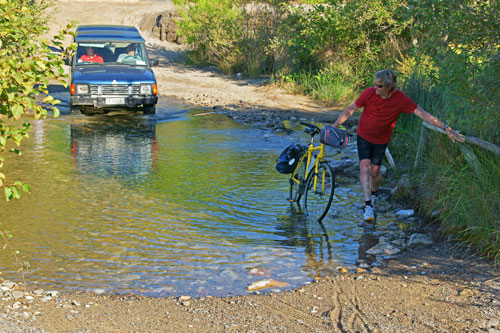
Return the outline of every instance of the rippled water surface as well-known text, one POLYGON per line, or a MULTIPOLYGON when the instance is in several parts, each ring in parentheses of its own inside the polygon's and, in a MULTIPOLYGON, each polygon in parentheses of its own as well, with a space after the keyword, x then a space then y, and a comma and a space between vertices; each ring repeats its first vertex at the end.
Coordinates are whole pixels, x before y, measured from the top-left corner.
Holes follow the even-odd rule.
MULTIPOLYGON (((20 251, 20 257, 32 266, 24 272, 28 282, 62 290, 84 290, 115 293, 134 293, 156 296, 188 294, 195 296, 244 294, 246 285, 265 277, 287 282, 290 289, 306 283, 323 270, 355 263, 365 233, 358 225, 361 216, 352 204, 359 199, 359 187, 340 186, 337 190, 334 205, 322 225, 306 219, 285 200, 288 189, 287 176, 278 174, 274 168, 275 160, 281 149, 293 141, 307 138, 299 129, 291 136, 277 134, 269 130, 239 124, 224 116, 191 108, 162 98, 156 117, 118 113, 91 117, 63 113, 59 118, 34 121, 30 138, 22 145, 23 157, 11 157, 3 170, 10 177, 31 183, 32 192, 13 202, 0 201, 2 226, 15 234, 11 244, 20 251)), ((0 269, 5 277, 20 279, 7 251, 1 251, 0 269)))

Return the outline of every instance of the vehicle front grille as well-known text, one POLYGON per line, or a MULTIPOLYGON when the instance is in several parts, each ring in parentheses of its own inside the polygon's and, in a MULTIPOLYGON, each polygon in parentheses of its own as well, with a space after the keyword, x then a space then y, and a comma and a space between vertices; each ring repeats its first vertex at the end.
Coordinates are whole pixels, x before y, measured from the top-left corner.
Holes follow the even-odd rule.
POLYGON ((134 95, 138 95, 140 91, 140 85, 126 85, 114 84, 112 85, 90 85, 90 91, 91 95, 96 96, 113 96, 134 95))

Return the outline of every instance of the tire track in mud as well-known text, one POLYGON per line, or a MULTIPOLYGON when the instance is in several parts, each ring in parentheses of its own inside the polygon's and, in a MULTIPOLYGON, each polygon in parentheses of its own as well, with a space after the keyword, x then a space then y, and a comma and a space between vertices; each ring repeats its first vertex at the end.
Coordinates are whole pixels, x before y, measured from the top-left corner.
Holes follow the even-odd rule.
POLYGON ((319 317, 316 315, 309 313, 294 306, 282 300, 274 299, 269 302, 259 302, 259 306, 260 305, 268 310, 272 313, 277 314, 282 318, 286 320, 293 321, 301 325, 306 328, 311 332, 331 332, 335 327, 333 323, 327 318, 319 317))
POLYGON ((336 321, 336 325, 341 332, 379 332, 379 329, 376 328, 369 324, 369 320, 362 310, 362 303, 358 296, 357 285, 342 276, 332 276, 329 280, 333 290, 336 294, 334 298, 334 308, 330 310, 329 314, 331 319, 336 321))
POLYGON ((359 297, 358 284, 350 279, 340 275, 338 276, 331 276, 327 279, 331 288, 329 293, 322 296, 328 305, 328 309, 323 309, 317 314, 313 314, 305 310, 299 308, 282 299, 270 299, 266 302, 258 301, 259 305, 264 308, 272 314, 277 315, 284 320, 291 321, 300 324, 305 330, 313 332, 380 332, 380 330, 372 324, 363 310, 363 302, 359 297))

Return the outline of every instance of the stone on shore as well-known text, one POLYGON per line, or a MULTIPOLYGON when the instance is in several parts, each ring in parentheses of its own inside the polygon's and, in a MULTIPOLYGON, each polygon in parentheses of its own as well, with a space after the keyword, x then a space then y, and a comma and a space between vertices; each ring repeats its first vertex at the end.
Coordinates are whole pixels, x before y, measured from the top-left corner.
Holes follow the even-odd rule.
POLYGON ((430 237, 424 234, 416 233, 415 233, 411 235, 408 243, 408 247, 413 247, 421 245, 429 245, 433 244, 433 242, 430 238, 430 237))

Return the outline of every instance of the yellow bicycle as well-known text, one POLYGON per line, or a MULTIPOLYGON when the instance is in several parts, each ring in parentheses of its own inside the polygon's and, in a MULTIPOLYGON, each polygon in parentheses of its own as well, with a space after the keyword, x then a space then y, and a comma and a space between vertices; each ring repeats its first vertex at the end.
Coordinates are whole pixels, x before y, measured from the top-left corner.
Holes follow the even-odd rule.
MULTIPOLYGON (((335 188, 335 179, 333 170, 329 163, 325 158, 325 150, 326 144, 322 142, 319 146, 314 146, 314 136, 318 135, 321 131, 319 127, 313 124, 305 122, 300 122, 300 124, 305 126, 304 131, 312 137, 308 146, 299 145, 300 153, 298 163, 290 177, 289 201, 300 206, 300 201, 303 196, 304 200, 304 213, 309 216, 321 221, 327 214, 332 202, 335 188)), ((345 135, 340 141, 340 145, 347 146, 348 135, 345 135)), ((336 128, 332 130, 338 131, 336 128)))

